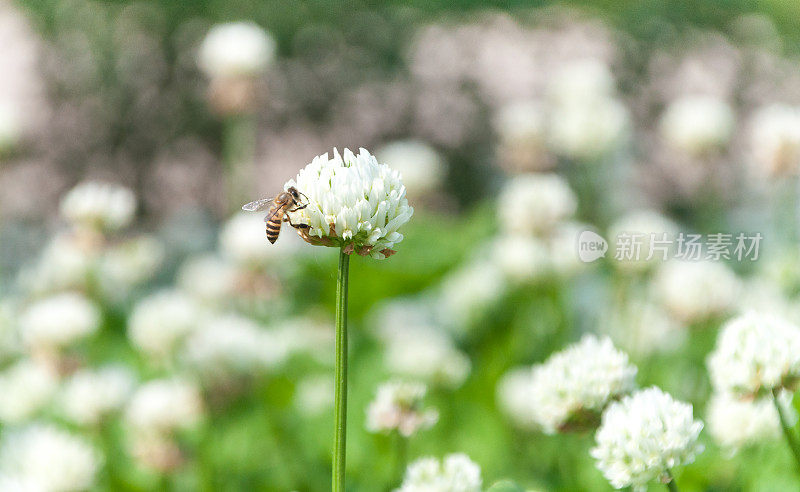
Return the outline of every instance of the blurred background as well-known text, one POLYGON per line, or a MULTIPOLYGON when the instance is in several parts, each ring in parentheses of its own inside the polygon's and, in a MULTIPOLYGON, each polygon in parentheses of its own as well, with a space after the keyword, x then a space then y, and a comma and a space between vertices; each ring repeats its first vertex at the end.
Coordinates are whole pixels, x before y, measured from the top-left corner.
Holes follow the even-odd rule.
POLYGON ((333 415, 333 315, 336 251, 308 246, 286 227, 274 247, 266 241, 262 216, 238 213, 243 202, 273 195, 317 154, 363 146, 402 173, 415 213, 394 256, 387 261, 353 258, 350 287, 351 348, 348 477, 351 491, 392 490, 400 485, 407 461, 463 451, 480 466, 484 487, 506 477, 531 490, 610 490, 588 453, 594 441, 590 433, 547 435, 530 421, 515 371, 539 362, 590 332, 608 336, 637 364, 639 386, 658 385, 686 402, 706 424, 698 462, 676 472, 684 490, 797 490, 789 453, 772 427, 730 433, 748 419, 712 413, 705 360, 721 323, 737 312, 759 307, 800 321, 800 274, 797 173, 800 167, 800 5, 792 1, 521 1, 289 2, 1 0, 0 13, 0 490, 326 490, 329 486, 333 415), (762 234, 758 259, 706 261, 614 261, 614 238, 620 233, 762 234), (438 422, 407 437, 368 421, 379 385, 392 379, 424 383, 424 406, 438 412, 438 422), (579 232, 596 230, 612 244, 606 258, 583 264, 575 251, 579 232))

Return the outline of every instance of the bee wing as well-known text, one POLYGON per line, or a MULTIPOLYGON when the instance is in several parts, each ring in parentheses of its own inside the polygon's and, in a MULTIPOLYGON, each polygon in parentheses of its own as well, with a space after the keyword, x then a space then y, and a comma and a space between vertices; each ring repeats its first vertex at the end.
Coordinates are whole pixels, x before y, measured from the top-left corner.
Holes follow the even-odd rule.
POLYGON ((242 206, 242 210, 252 212, 265 210, 271 206, 273 202, 274 198, 263 198, 265 199, 256 200, 248 203, 242 206))
POLYGON ((275 215, 284 210, 285 207, 273 204, 269 210, 268 214, 265 216, 264 220, 265 222, 269 222, 275 215))

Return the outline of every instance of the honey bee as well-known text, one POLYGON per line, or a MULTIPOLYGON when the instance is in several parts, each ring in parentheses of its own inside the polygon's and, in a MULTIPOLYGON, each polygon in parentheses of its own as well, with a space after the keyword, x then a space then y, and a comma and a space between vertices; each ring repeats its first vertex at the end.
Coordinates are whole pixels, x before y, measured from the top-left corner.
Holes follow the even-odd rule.
POLYGON ((260 211, 268 209, 268 213, 265 217, 266 227, 266 235, 269 241, 274 244, 278 238, 281 228, 282 222, 287 222, 293 227, 300 229, 306 229, 310 226, 306 224, 293 224, 288 214, 306 208, 308 204, 300 204, 300 195, 308 198, 294 187, 289 187, 287 191, 282 192, 273 198, 266 198, 250 202, 242 206, 243 211, 260 211))

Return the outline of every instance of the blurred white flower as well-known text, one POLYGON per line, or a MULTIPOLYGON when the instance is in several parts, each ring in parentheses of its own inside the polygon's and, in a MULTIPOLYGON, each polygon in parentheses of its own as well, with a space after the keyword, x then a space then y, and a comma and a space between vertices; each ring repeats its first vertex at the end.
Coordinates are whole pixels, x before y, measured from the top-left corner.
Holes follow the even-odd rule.
MULTIPOLYGON (((652 239, 658 241, 665 238, 673 241, 677 233, 677 226, 669 219, 657 212, 650 210, 635 210, 621 217, 610 226, 607 235, 609 243, 609 256, 620 251, 633 252, 629 256, 612 261, 615 266, 626 272, 641 272, 649 269, 663 260, 663 254, 659 249, 659 244, 652 239), (648 260, 651 249, 652 248, 654 255, 648 260)), ((672 249, 668 248, 667 259, 672 249)))
POLYGON ((49 349, 63 347, 81 339, 93 333, 100 327, 100 312, 97 306, 83 295, 76 293, 62 293, 37 301, 29 306, 22 314, 20 318, 20 330, 23 341, 30 347, 49 349))
POLYGON ((533 418, 541 427, 544 432, 549 434, 577 429, 591 428, 596 424, 600 414, 609 402, 631 392, 635 387, 636 367, 629 363, 628 356, 615 348, 609 338, 599 339, 593 335, 584 335, 580 341, 560 352, 551 355, 544 363, 533 366, 529 402, 533 418))
POLYGON ((626 106, 615 98, 605 97, 593 101, 581 102, 576 101, 568 104, 560 104, 552 108, 550 116, 549 141, 555 152, 570 158, 583 160, 601 157, 620 146, 629 130, 629 115, 626 106))
POLYGON ((223 256, 239 266, 254 268, 285 265, 288 259, 305 250, 303 244, 289 226, 285 226, 280 240, 273 245, 266 241, 266 227, 263 216, 258 214, 240 213, 233 216, 222 228, 220 235, 220 250, 223 256))
POLYGON ((308 315, 302 315, 281 320, 278 324, 270 329, 271 334, 278 340, 279 346, 283 347, 288 355, 294 355, 303 354, 311 357, 321 364, 333 364, 334 335, 333 320, 323 316, 319 317, 308 315))
MULTIPOLYGON (((725 393, 714 393, 709 401, 706 414, 706 419, 710 433, 719 445, 729 451, 735 451, 742 447, 764 440, 778 439, 781 435, 780 421, 773 402, 768 399, 752 400, 742 400, 725 393)), ((783 408, 785 415, 789 415, 789 425, 794 426, 797 421, 797 415, 791 404, 791 393, 783 391, 780 396, 779 401, 783 408)))
POLYGON ((255 76, 266 69, 275 58, 276 44, 272 37, 262 28, 251 22, 235 22, 217 25, 211 28, 200 46, 198 64, 209 78, 230 78, 255 76))
POLYGON ((13 477, 30 486, 35 490, 45 492, 74 492, 93 488, 96 476, 101 464, 101 456, 86 440, 48 424, 34 424, 18 430, 13 430, 3 436, 0 446, 0 473, 7 477, 13 477))
POLYGON ((200 393, 198 388, 190 382, 179 378, 150 380, 137 389, 130 400, 125 413, 126 423, 137 433, 141 432, 150 434, 167 435, 175 431, 188 428, 196 424, 203 415, 203 407, 200 393))
POLYGON ((318 416, 333 408, 335 392, 334 391, 334 378, 329 375, 320 375, 306 378, 299 383, 296 389, 294 403, 297 410, 303 414, 309 416, 318 416))
POLYGON ((79 289, 86 286, 97 259, 97 252, 86 248, 74 235, 59 234, 52 239, 44 249, 36 264, 31 268, 22 269, 18 280, 22 288, 34 294, 41 294, 70 289, 79 289))
POLYGON ((597 466, 615 488, 632 487, 637 491, 645 491, 649 482, 656 479, 666 480, 668 472, 675 467, 693 462, 696 455, 702 451, 702 446, 696 442, 703 427, 702 422, 693 419, 692 405, 675 400, 655 386, 637 392, 609 405, 602 417, 602 422, 595 436, 597 445, 590 453, 597 461, 597 466))
MULTIPOLYGON (((515 234, 506 234, 496 237, 491 245, 492 261, 497 264, 499 268, 507 278, 516 283, 534 283, 548 277, 552 271, 549 252, 545 242, 534 237, 515 234)), ((575 255, 573 244, 572 251, 575 255)))
POLYGON ((498 303, 506 293, 507 283, 501 270, 494 263, 487 261, 477 261, 468 264, 455 271, 450 273, 444 278, 440 289, 438 306, 441 318, 448 328, 457 333, 464 333, 471 324, 477 321, 498 303))
POLYGON ((294 186, 307 196, 308 206, 292 215, 293 222, 310 225, 306 238, 311 241, 330 246, 344 246, 347 250, 381 259, 394 253, 392 248, 404 238, 397 229, 408 221, 413 213, 413 208, 408 205, 406 190, 399 173, 385 164, 381 164, 363 147, 357 156, 347 148, 341 156, 335 148, 331 159, 325 154, 318 156, 286 184, 285 188, 294 186))
POLYGON ((29 359, 22 359, 0 373, 0 421, 6 424, 14 424, 22 422, 28 419, 49 403, 57 388, 58 383, 57 376, 48 368, 29 359))
POLYGON ((162 263, 166 254, 164 246, 159 240, 151 236, 142 236, 115 246, 105 252, 100 260, 98 274, 100 283, 105 291, 113 297, 123 295, 131 288, 153 277, 162 263))
POLYGON ((480 492, 482 484, 480 467, 469 459, 465 454, 457 453, 445 456, 442 461, 432 457, 420 458, 409 465, 400 488, 395 492, 480 492))
POLYGON ((792 388, 800 378, 800 328, 784 319, 766 313, 750 312, 731 320, 724 325, 718 337, 716 347, 707 360, 712 384, 717 391, 730 393, 739 397, 762 396, 782 387, 792 388))
POLYGON ((537 422, 533 402, 532 388, 533 382, 533 374, 530 368, 512 369, 499 380, 497 388, 497 398, 500 409, 518 426, 525 429, 537 429, 537 422))
POLYGON ((596 99, 613 95, 615 91, 615 81, 610 69, 604 61, 596 58, 588 58, 570 61, 559 67, 552 76, 548 88, 548 97, 557 103, 564 104, 583 103, 592 101, 596 99))
POLYGON ((562 221, 571 217, 577 209, 577 199, 567 183, 563 178, 555 174, 526 174, 516 176, 510 179, 499 194, 498 209, 498 220, 502 228, 508 232, 522 234, 534 234, 547 232, 562 221))
POLYGON ((367 429, 371 432, 389 432, 396 431, 404 437, 409 437, 420 430, 428 429, 435 424, 438 419, 438 411, 422 408, 422 402, 427 390, 425 384, 412 382, 392 381, 379 385, 375 399, 367 407, 366 424, 367 429))
POLYGON ((6 102, 0 102, 0 156, 13 151, 19 144, 22 139, 24 131, 19 112, 13 105, 6 102))
POLYGON ((592 229, 589 225, 576 222, 562 222, 555 227, 546 239, 546 245, 548 249, 551 268, 554 273, 564 277, 568 277, 576 274, 583 270, 587 267, 587 263, 582 262, 576 251, 579 236, 584 231, 592 229))
POLYGON ((398 375, 425 381, 432 384, 440 384, 450 387, 457 387, 461 385, 469 373, 471 364, 467 356, 455 347, 447 334, 432 326, 413 326, 409 325, 385 338, 386 347, 385 358, 386 365, 390 372, 398 375))
POLYGON ((18 324, 19 306, 17 301, 11 298, 0 299, 0 362, 8 359, 21 353, 23 349, 17 324, 18 324))
POLYGON ((376 157, 379 162, 389 163, 391 168, 398 171, 409 196, 418 199, 441 189, 446 170, 443 160, 436 150, 426 143, 418 140, 403 140, 389 143, 376 151, 376 157))
POLYGON ((658 271, 654 280, 654 288, 659 301, 678 319, 685 323, 691 324, 722 315, 731 310, 739 297, 740 284, 735 274, 724 263, 708 261, 671 261, 665 263, 658 271))
POLYGON ((552 166, 553 162, 547 153, 546 142, 546 123, 544 111, 540 103, 532 100, 521 100, 509 104, 503 107, 493 120, 493 125, 499 137, 498 158, 500 165, 510 173, 518 173, 542 171, 552 166))
POLYGON ((201 323, 199 327, 188 336, 185 342, 184 357, 191 367, 195 368, 202 374, 213 376, 236 374, 250 374, 274 367, 283 361, 287 355, 287 347, 272 333, 265 330, 252 320, 233 314, 215 316, 201 323))
POLYGON ((777 176, 797 173, 800 162, 800 108, 778 104, 773 104, 761 108, 753 115, 750 130, 750 142, 752 155, 754 163, 761 172, 771 176, 777 176))
POLYGON ((727 144, 732 134, 735 122, 734 111, 726 101, 711 96, 687 95, 674 100, 666 108, 661 119, 661 132, 665 140, 672 146, 696 157, 700 157, 727 144))
POLYGON ((103 230, 117 230, 129 224, 133 218, 136 207, 136 198, 131 190, 119 185, 90 181, 77 184, 62 200, 60 206, 61 214, 74 225, 103 230))
POLYGON ((177 286, 200 303, 209 304, 218 304, 231 297, 236 290, 237 278, 237 271, 230 263, 214 255, 207 255, 191 257, 182 264, 177 274, 177 286))
POLYGON ((634 356, 643 357, 658 353, 673 351, 685 343, 688 333, 686 326, 680 323, 666 312, 664 308, 657 304, 648 300, 634 298, 610 312, 607 320, 602 321, 602 331, 607 334, 623 349, 634 356))
POLYGON ((128 337, 135 346, 149 355, 160 357, 169 355, 177 343, 191 331, 195 329, 199 320, 201 307, 186 295, 178 291, 170 290, 165 290, 151 295, 134 306, 128 321, 128 337))
POLYGON ((97 369, 83 369, 73 374, 63 385, 59 400, 59 409, 68 420, 80 425, 95 425, 108 415, 122 407, 132 392, 135 384, 134 377, 130 370, 123 366, 108 366, 97 369))

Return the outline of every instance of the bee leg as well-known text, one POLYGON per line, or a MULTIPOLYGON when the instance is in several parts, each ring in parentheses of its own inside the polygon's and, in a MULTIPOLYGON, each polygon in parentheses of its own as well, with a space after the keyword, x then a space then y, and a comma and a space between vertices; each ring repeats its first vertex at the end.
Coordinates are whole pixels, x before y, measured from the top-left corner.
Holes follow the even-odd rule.
POLYGON ((295 208, 287 211, 290 212, 295 212, 302 209, 306 208, 308 205, 309 204, 305 204, 297 207, 295 208))
POLYGON ((288 222, 291 226, 297 229, 302 229, 309 228, 309 224, 296 224, 292 223, 292 222, 288 215, 287 215, 285 216, 284 217, 284 222, 288 222))

